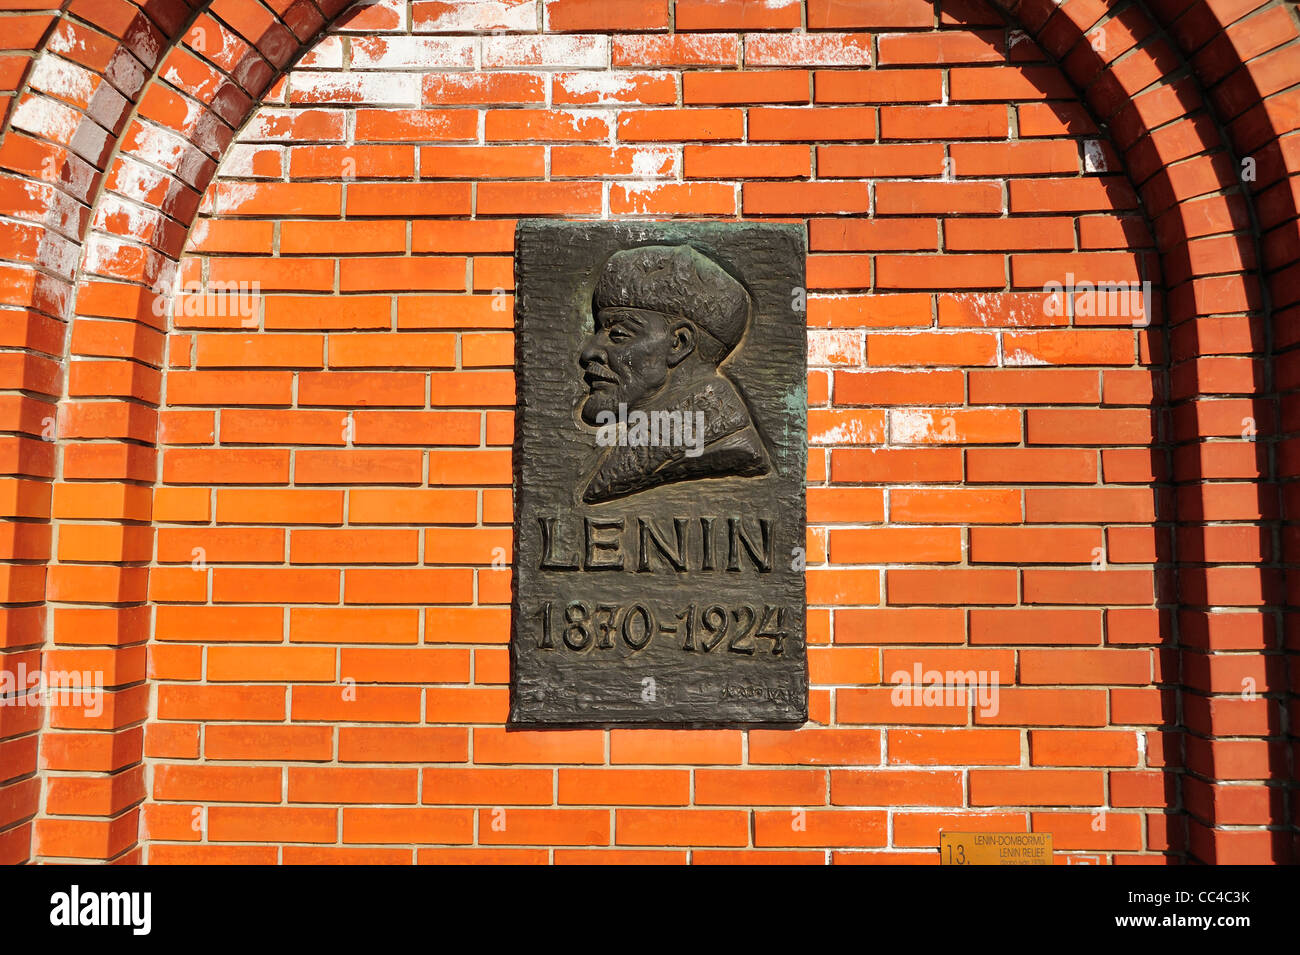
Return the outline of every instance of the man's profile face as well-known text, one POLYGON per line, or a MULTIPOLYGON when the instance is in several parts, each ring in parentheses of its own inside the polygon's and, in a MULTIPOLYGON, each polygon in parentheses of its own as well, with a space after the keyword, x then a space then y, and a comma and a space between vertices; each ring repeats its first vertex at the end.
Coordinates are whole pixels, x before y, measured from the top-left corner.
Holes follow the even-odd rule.
POLYGON ((655 311, 626 307, 608 307, 595 314, 595 331, 584 344, 579 359, 589 394, 581 409, 582 420, 589 425, 596 425, 599 412, 606 411, 616 414, 619 403, 625 403, 629 409, 638 407, 664 386, 673 363, 674 337, 669 317, 655 311))

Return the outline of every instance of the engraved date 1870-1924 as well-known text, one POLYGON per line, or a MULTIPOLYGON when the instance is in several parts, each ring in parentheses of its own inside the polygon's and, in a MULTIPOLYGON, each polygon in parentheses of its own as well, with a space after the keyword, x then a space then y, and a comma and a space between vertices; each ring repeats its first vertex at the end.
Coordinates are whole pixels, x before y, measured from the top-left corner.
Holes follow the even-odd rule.
POLYGON ((775 655, 783 655, 787 638, 785 606, 761 605, 742 605, 731 609, 715 604, 700 608, 694 602, 676 614, 656 614, 653 608, 641 602, 625 607, 613 604, 573 601, 560 608, 551 601, 544 601, 533 615, 538 619, 537 646, 539 650, 566 650, 575 652, 613 650, 621 643, 633 652, 644 650, 656 638, 678 640, 681 651, 709 653, 720 649, 745 656, 768 650, 775 655))

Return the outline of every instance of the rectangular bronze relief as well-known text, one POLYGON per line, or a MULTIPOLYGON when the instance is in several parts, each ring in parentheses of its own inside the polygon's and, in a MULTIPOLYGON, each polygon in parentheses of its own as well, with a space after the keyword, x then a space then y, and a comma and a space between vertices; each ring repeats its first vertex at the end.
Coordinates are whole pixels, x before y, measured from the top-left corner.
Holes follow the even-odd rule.
POLYGON ((514 725, 719 724, 801 724, 807 717, 805 614, 806 341, 803 228, 797 226, 745 223, 625 223, 525 220, 516 230, 516 325, 515 550, 510 724, 514 725))

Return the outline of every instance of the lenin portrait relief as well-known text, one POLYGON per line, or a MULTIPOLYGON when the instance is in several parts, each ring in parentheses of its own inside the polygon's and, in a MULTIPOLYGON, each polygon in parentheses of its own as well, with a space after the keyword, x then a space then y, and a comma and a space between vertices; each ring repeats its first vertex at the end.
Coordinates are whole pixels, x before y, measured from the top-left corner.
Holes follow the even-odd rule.
POLYGON ((718 263, 688 244, 643 246, 614 252, 602 265, 591 300, 594 328, 577 357, 587 391, 578 410, 583 424, 597 430, 597 444, 604 448, 582 492, 583 502, 595 505, 666 484, 704 478, 759 476, 770 471, 770 457, 741 393, 721 368, 745 336, 755 306, 747 287, 718 263))
POLYGON ((807 405, 806 228, 803 224, 718 220, 662 220, 520 219, 515 230, 515 381, 509 726, 801 726, 808 720, 806 573, 800 555, 806 546, 807 405))

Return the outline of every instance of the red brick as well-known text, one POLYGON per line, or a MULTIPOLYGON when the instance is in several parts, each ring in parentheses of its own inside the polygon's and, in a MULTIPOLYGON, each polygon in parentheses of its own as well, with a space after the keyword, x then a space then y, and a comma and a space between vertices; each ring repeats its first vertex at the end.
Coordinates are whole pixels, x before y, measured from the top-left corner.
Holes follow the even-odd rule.
POLYGON ((909 765, 1018 765, 1020 761, 1020 734, 1017 730, 958 729, 901 729, 888 731, 887 742, 890 763, 909 765))
POLYGON ((668 0, 546 0, 545 5, 547 29, 559 32, 607 31, 628 32, 642 30, 667 30, 669 25, 668 0))
POLYGON ((1004 61, 1006 55, 1002 31, 950 30, 938 32, 883 35, 878 40, 880 65, 988 62, 1004 61))
POLYGON ((766 70, 749 72, 725 71, 721 72, 692 71, 683 74, 683 103, 690 105, 715 105, 773 103, 806 103, 810 101, 810 74, 806 71, 766 70))
POLYGON ((980 523, 1003 524, 1019 522, 1021 516, 1020 491, 1013 489, 956 488, 952 489, 910 489, 898 488, 891 492, 890 521, 914 523, 980 523))
POLYGON ((596 769, 558 769, 558 802, 562 805, 604 806, 615 805, 687 806, 690 802, 690 774, 684 770, 596 769))
POLYGON ((877 765, 880 760, 880 733, 875 730, 845 729, 805 729, 796 733, 774 730, 754 730, 750 732, 749 763, 757 765, 877 765))
POLYGON ((831 803, 837 806, 960 806, 963 800, 962 774, 955 771, 916 771, 891 769, 887 770, 843 771, 837 770, 831 772, 831 803))
POLYGON ((810 160, 807 148, 796 146, 687 145, 684 150, 684 169, 686 177, 694 179, 807 177, 810 173, 810 160))
MULTIPOLYGON (((851 107, 810 108, 804 107, 756 107, 748 111, 748 138, 750 142, 779 142, 870 141, 876 137, 876 110, 871 108, 851 107)), ((724 138, 740 138, 738 134, 724 138)))
POLYGON ((719 66, 736 65, 739 58, 739 40, 736 36, 679 33, 667 35, 614 36, 612 48, 612 65, 617 66, 719 66))
POLYGON ((798 29, 801 24, 801 4, 795 0, 740 0, 722 5, 712 0, 678 0, 674 9, 675 28, 679 31, 728 30, 779 30, 798 29))
POLYGON ((1031 764, 1037 766, 1136 766, 1138 762, 1138 741, 1135 733, 1112 731, 1064 731, 1034 730, 1029 733, 1031 764))
POLYGON ((818 70, 815 75, 815 99, 817 103, 875 103, 938 102, 942 94, 942 73, 937 70, 880 71, 818 70))
POLYGON ((989 105, 966 106, 947 105, 938 107, 884 106, 880 111, 881 138, 887 140, 915 140, 930 141, 952 139, 1004 139, 1008 133, 1008 121, 1005 107, 989 105))
POLYGON ((1007 604, 1016 602, 1018 595, 1017 572, 1005 570, 910 570, 892 569, 887 573, 886 584, 889 603, 893 605, 920 604, 1007 604))
POLYGON ((564 215, 576 215, 599 212, 601 204, 601 189, 598 183, 529 183, 492 182, 480 184, 478 188, 477 213, 481 215, 559 214, 564 215))
POLYGON ((974 769, 970 772, 971 806, 989 806, 1026 805, 1037 806, 1060 805, 1099 805, 1104 803, 1104 778, 1103 773, 1065 770, 1008 770, 974 769))
POLYGON ((618 121, 618 139, 626 142, 736 140, 742 139, 743 115, 739 109, 699 109, 683 110, 663 109, 620 113, 618 121))

